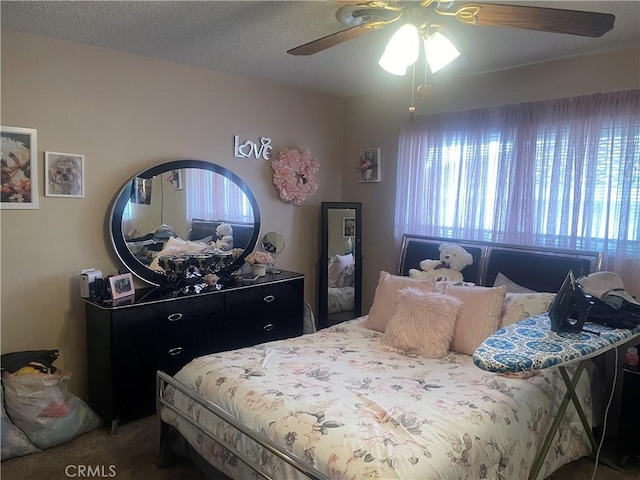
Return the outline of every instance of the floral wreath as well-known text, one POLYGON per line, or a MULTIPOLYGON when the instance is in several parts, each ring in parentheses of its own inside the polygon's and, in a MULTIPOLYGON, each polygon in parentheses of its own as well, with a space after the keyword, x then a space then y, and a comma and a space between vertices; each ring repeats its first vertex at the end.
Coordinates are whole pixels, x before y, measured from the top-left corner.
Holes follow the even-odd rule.
POLYGON ((305 149, 301 151, 296 149, 286 149, 279 152, 274 160, 271 161, 271 166, 274 172, 273 177, 273 183, 277 188, 282 201, 300 206, 317 191, 319 185, 317 175, 319 168, 319 163, 313 159, 309 149, 305 149))

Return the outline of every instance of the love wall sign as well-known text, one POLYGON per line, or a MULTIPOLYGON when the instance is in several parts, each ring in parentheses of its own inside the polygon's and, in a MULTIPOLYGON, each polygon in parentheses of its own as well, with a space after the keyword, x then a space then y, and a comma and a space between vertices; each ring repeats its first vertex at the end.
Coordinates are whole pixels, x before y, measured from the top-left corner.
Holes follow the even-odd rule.
POLYGON ((253 156, 257 159, 269 160, 273 149, 271 145, 271 139, 267 137, 260 137, 260 146, 252 141, 248 140, 243 143, 240 143, 238 135, 234 135, 234 156, 238 158, 250 158, 253 156))

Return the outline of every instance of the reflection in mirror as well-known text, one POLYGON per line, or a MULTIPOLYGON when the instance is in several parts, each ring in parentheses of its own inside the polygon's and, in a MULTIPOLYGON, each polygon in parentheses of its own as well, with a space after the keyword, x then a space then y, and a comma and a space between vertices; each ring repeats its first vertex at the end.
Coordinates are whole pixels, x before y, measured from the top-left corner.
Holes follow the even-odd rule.
POLYGON ((279 274, 280 270, 276 266, 276 256, 281 253, 284 248, 285 244, 283 235, 277 232, 268 232, 263 236, 261 245, 264 250, 272 255, 273 259, 273 263, 269 267, 269 273, 275 274, 279 274))
POLYGON ((255 245, 259 229, 259 213, 256 201, 251 192, 241 179, 227 169, 214 164, 197 160, 178 160, 153 167, 137 175, 125 185, 114 203, 111 221, 111 234, 116 251, 123 262, 135 275, 152 284, 161 284, 167 265, 176 265, 175 258, 185 258, 197 255, 209 257, 214 268, 226 268, 232 265, 242 265, 242 261, 255 245))
POLYGON ((331 325, 361 316, 361 274, 362 270, 361 255, 361 203, 325 202, 322 205, 322 246, 319 300, 319 322, 321 327, 331 325))

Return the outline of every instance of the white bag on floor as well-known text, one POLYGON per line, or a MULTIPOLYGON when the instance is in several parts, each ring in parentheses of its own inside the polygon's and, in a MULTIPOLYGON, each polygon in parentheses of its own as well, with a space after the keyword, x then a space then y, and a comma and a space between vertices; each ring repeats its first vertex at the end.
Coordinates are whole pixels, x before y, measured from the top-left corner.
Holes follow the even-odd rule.
POLYGON ((38 374, 16 375, 4 372, 2 376, 5 393, 5 404, 7 413, 13 423, 27 435, 33 444, 42 449, 49 448, 68 441, 101 425, 101 420, 82 400, 69 392, 66 383, 67 376, 59 373, 53 374, 38 374))
POLYGON ((6 413, 4 405, 4 394, 1 387, 0 389, 0 432, 1 460, 3 461, 12 458, 40 451, 19 428, 13 424, 6 413))

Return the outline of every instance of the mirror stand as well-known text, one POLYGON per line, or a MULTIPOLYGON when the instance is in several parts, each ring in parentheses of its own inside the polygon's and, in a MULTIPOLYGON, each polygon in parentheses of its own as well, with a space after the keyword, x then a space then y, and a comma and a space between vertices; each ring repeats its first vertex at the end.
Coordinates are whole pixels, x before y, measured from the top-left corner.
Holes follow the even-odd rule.
POLYGON ((283 251, 285 244, 283 235, 277 232, 268 232, 262 237, 261 244, 262 248, 267 252, 271 254, 273 261, 267 268, 269 274, 279 274, 282 272, 277 268, 276 263, 277 255, 283 251))
POLYGON ((319 328, 324 328, 344 321, 353 319, 361 316, 362 278, 362 251, 361 246, 362 202, 324 202, 320 205, 322 209, 321 220, 321 244, 322 248, 319 267, 318 318, 319 328))

